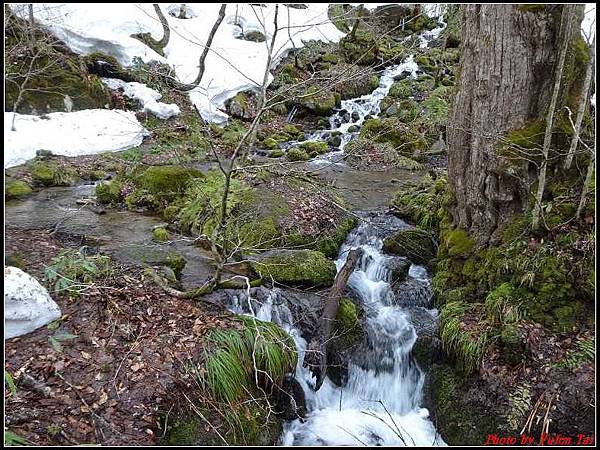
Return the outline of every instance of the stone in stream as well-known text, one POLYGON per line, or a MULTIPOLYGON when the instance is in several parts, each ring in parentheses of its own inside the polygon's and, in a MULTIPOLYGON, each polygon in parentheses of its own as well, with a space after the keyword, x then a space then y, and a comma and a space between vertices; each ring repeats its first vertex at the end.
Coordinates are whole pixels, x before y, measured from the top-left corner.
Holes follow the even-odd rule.
POLYGON ((438 334, 438 321, 436 316, 430 311, 421 307, 412 307, 405 309, 410 322, 415 329, 417 335, 417 339, 414 344, 411 353, 421 367, 425 369, 442 357, 442 344, 438 334))
POLYGON ((386 253, 409 257, 413 261, 418 264, 427 264, 436 256, 436 250, 431 235, 427 232, 418 228, 412 227, 408 227, 397 231, 394 235, 390 236, 385 239, 383 248, 386 253))
POLYGON ((391 282, 391 288, 394 295, 394 304, 404 308, 409 307, 418 307, 431 308, 433 305, 433 292, 430 283, 420 280, 412 278, 405 281, 395 282, 391 282))
POLYGON ((390 272, 390 276, 389 278, 390 284, 400 283, 406 280, 410 267, 411 263, 409 259, 405 257, 391 257, 386 260, 386 267, 390 272))
POLYGON ((360 113, 359 115, 358 111, 353 111, 351 115, 351 118, 353 122, 358 122, 356 121, 360 120, 360 113))
POLYGON ((59 307, 50 296, 48 292, 35 278, 15 267, 7 266, 5 270, 5 292, 4 299, 5 325, 4 338, 8 339, 29 333, 61 317, 62 313, 59 307))

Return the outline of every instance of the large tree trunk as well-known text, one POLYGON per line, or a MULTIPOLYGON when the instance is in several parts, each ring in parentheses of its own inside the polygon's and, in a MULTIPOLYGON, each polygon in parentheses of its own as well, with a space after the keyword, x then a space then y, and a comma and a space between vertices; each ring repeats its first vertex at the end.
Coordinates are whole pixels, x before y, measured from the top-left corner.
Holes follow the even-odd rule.
MULTIPOLYGON (((508 161, 498 153, 498 145, 508 132, 521 127, 533 120, 543 118, 549 105, 554 81, 555 66, 560 52, 559 31, 563 5, 537 5, 533 8, 522 5, 462 5, 462 48, 459 85, 448 127, 449 161, 449 182, 456 201, 451 210, 454 224, 468 231, 481 247, 496 240, 502 226, 516 213, 523 212, 528 203, 532 183, 537 175, 537 169, 526 159, 519 161, 508 161)), ((582 19, 580 14, 570 14, 574 21, 582 19)), ((572 25, 573 29, 579 28, 577 23, 572 25)))

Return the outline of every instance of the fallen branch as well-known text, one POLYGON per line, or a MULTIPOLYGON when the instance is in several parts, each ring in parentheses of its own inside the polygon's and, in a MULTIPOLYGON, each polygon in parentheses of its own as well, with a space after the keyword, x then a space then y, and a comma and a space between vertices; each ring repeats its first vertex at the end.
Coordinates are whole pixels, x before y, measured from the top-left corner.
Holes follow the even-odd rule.
POLYGON ((315 390, 319 389, 324 381, 327 363, 327 346, 332 328, 332 324, 336 317, 339 306, 339 302, 345 291, 348 279, 353 272, 355 267, 362 255, 363 251, 361 248, 350 250, 345 264, 335 277, 334 282, 324 306, 322 314, 315 335, 308 345, 304 361, 304 367, 309 367, 311 371, 316 378, 315 390))

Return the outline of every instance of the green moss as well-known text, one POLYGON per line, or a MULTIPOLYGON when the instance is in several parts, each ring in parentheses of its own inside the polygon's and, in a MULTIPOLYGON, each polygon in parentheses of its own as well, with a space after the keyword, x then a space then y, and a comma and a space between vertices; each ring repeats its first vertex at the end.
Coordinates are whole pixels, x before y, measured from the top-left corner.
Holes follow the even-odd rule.
POLYGON ((123 186, 121 182, 114 180, 110 180, 112 181, 103 182, 97 185, 96 186, 95 191, 97 199, 100 203, 106 204, 117 203, 121 200, 121 190, 123 186))
POLYGON ((359 135, 361 139, 379 143, 388 143, 394 147, 395 151, 403 156, 412 157, 416 151, 424 150, 426 146, 426 142, 416 133, 405 125, 397 118, 386 118, 382 119, 369 119, 364 123, 359 135))
MULTIPOLYGON (((297 147, 302 150, 310 156, 312 157, 328 152, 328 146, 326 142, 309 141, 302 143, 297 147)), ((289 157, 289 151, 288 154, 289 157)))
POLYGON ((284 151, 280 149, 275 149, 277 150, 273 150, 269 153, 269 157, 272 158, 279 158, 285 155, 285 153, 284 151))
POLYGON ((279 142, 275 139, 271 137, 269 137, 263 141, 263 145, 268 149, 270 149, 274 150, 279 149, 279 142))
POLYGON ((312 250, 277 250, 260 256, 257 260, 251 263, 254 270, 262 277, 286 285, 299 285, 314 286, 329 285, 333 282, 336 272, 335 264, 320 252, 312 250))
POLYGON ((152 166, 147 169, 138 175, 134 175, 133 181, 138 188, 149 194, 154 199, 152 206, 158 209, 162 209, 170 202, 183 195, 191 181, 203 177, 202 173, 194 169, 189 169, 184 167, 171 165, 163 166, 152 166))
POLYGON ((39 114, 55 112, 74 111, 86 109, 103 108, 110 103, 110 93, 98 76, 89 72, 82 57, 71 52, 68 47, 40 27, 35 31, 37 44, 34 58, 31 51, 24 52, 19 50, 23 42, 28 42, 29 38, 24 32, 30 29, 26 22, 12 14, 5 27, 5 47, 7 58, 5 62, 7 67, 11 67, 11 72, 5 79, 5 111, 12 111, 18 101, 17 112, 24 114, 39 114))
POLYGON ((22 197, 30 194, 34 191, 28 184, 23 181, 19 180, 5 180, 5 198, 8 200, 22 197))
POLYGON ((394 82, 389 91, 388 95, 392 97, 399 98, 408 98, 411 94, 411 81, 407 79, 394 82))
POLYGON ((179 279, 183 270, 187 263, 187 262, 184 256, 177 252, 171 251, 167 255, 162 263, 168 267, 172 269, 178 279, 179 279))
POLYGON ((311 158, 309 156, 304 150, 296 147, 293 148, 289 149, 286 154, 288 159, 291 161, 305 161, 311 158))
POLYGON ((54 162, 36 159, 31 162, 28 165, 33 181, 38 184, 46 186, 67 186, 72 184, 75 180, 76 176, 73 170, 67 167, 60 166, 54 162))
POLYGON ((353 301, 347 298, 341 298, 337 314, 335 320, 334 331, 334 335, 343 348, 349 348, 361 342, 363 336, 363 332, 359 318, 357 308, 353 301))
MULTIPOLYGON (((220 207, 224 190, 224 178, 221 172, 217 170, 211 170, 204 177, 191 180, 183 198, 182 207, 177 218, 183 230, 195 234, 205 234, 210 235, 220 219, 219 215, 220 207)), ((251 192, 248 186, 233 178, 230 183, 230 190, 228 198, 227 209, 228 213, 234 209, 238 204, 248 198, 251 192)))
POLYGON ((153 239, 158 242, 164 242, 168 241, 170 237, 168 232, 165 228, 159 227, 160 228, 155 228, 152 233, 153 235, 153 239))
POLYGON ((456 229, 447 233, 444 237, 444 243, 448 252, 448 255, 452 257, 455 256, 465 256, 469 254, 474 247, 475 243, 465 230, 461 229, 456 229))
POLYGON ((339 45, 341 55, 345 58, 346 62, 353 64, 366 65, 370 65, 376 62, 379 52, 379 47, 374 35, 369 32, 359 28, 354 37, 349 34, 340 40, 339 45))

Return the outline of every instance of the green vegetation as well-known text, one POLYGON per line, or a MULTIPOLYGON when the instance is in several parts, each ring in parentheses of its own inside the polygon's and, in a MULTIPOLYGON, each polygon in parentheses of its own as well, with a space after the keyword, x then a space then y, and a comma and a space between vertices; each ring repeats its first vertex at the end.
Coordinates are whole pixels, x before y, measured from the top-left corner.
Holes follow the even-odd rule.
POLYGON ((402 256, 407 256, 412 260, 419 264, 428 264, 435 256, 435 250, 431 234, 419 228, 404 228, 384 240, 383 249, 388 253, 396 254, 402 256))
POLYGON ((120 202, 121 198, 121 192, 123 185, 122 183, 116 180, 110 180, 112 181, 103 182, 97 185, 96 186, 95 191, 97 199, 100 203, 107 204, 115 204, 120 202))
POLYGON ((169 232, 164 228, 163 227, 159 227, 154 229, 152 235, 153 233, 153 239, 157 242, 165 242, 169 240, 170 238, 169 232))
POLYGON ((286 374, 293 371, 297 361, 297 355, 294 342, 290 336, 273 323, 260 321, 250 317, 238 316, 243 329, 234 331, 212 330, 206 340, 214 346, 205 352, 204 372, 197 375, 202 386, 218 401, 233 402, 248 392, 257 379, 263 386, 268 387, 281 382, 286 374))
POLYGON ((5 197, 7 200, 19 198, 31 194, 33 190, 26 182, 19 180, 5 179, 5 197))
POLYGON ((253 269, 262 277, 286 285, 301 285, 314 286, 329 285, 333 282, 336 272, 335 264, 320 252, 312 250, 304 249, 302 250, 277 250, 261 255, 252 264, 253 269))
POLYGON ((337 345, 341 345, 342 348, 349 348, 355 345, 361 341, 363 336, 363 332, 359 318, 357 307, 353 301, 347 298, 341 298, 338 310, 336 317, 333 334, 336 336, 337 345))
POLYGON ((292 147, 294 148, 289 149, 286 154, 288 159, 291 161, 305 161, 309 159, 310 159, 310 157, 306 151, 297 147, 292 147))
POLYGON ((45 279, 56 293, 60 293, 64 291, 68 292, 71 296, 78 297, 83 289, 95 281, 95 279, 101 276, 105 276, 111 271, 111 262, 109 256, 99 255, 86 255, 84 247, 78 250, 64 250, 51 260, 45 271, 45 279))
POLYGON ((459 301, 454 301, 445 304, 440 313, 440 334, 444 348, 448 352, 456 356, 459 367, 468 373, 478 367, 489 347, 490 343, 490 331, 488 325, 479 321, 477 312, 478 304, 471 304, 459 301))
POLYGON ((28 163, 28 168, 31 174, 33 180, 36 184, 46 186, 69 186, 75 181, 76 175, 71 168, 59 165, 59 162, 44 160, 37 158, 28 163))

